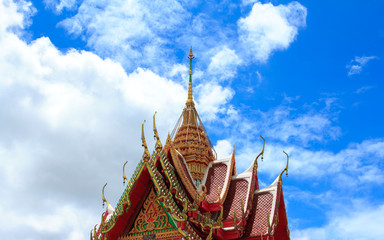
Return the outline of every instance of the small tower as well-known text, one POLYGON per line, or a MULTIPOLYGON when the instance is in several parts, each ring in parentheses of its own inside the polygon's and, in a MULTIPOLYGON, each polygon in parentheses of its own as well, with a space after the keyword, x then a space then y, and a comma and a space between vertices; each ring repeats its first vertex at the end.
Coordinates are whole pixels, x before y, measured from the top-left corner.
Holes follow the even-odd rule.
POLYGON ((188 96, 185 107, 172 133, 172 138, 174 141, 176 149, 180 152, 186 161, 190 172, 197 185, 201 182, 204 177, 205 170, 210 162, 216 160, 216 153, 211 143, 207 133, 195 108, 195 104, 193 98, 192 68, 192 60, 194 57, 191 47, 188 57, 190 61, 189 79, 188 88, 188 96))

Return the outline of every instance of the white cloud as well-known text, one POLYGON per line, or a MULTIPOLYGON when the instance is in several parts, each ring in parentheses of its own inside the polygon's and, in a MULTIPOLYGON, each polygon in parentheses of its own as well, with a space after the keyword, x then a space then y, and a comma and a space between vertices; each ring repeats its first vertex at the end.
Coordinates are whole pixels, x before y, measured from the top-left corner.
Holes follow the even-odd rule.
MULTIPOLYGON (((289 107, 293 100, 289 97, 284 97, 284 104, 270 110, 266 112, 258 111, 256 116, 259 120, 248 123, 252 125, 253 131, 257 131, 268 138, 286 143, 291 142, 307 145, 313 142, 323 142, 327 140, 333 140, 338 138, 341 134, 341 129, 334 124, 334 112, 336 112, 333 108, 335 100, 329 99, 323 99, 324 105, 323 109, 318 110, 313 108, 305 109, 306 112, 297 113, 300 110, 289 107)), ((319 103, 313 103, 316 105, 319 103)))
MULTIPOLYGON (((297 145, 282 145, 271 142, 266 137, 266 145, 264 159, 263 163, 259 164, 259 171, 270 176, 273 180, 284 167, 287 159, 283 153, 283 149, 290 155, 289 169, 289 173, 300 179, 310 179, 314 181, 322 179, 326 176, 332 176, 332 183, 334 187, 341 189, 350 189, 352 186, 355 192, 371 184, 380 185, 384 183, 384 174, 379 168, 379 164, 384 158, 384 139, 366 140, 361 143, 352 145, 336 153, 324 150, 312 150, 306 149, 297 145)), ((237 154, 238 166, 243 169, 246 169, 261 149, 261 141, 257 142, 253 141, 237 149, 237 154)))
POLYGON ((292 2, 286 5, 281 5, 275 6, 270 3, 263 4, 257 1, 253 6, 250 13, 247 17, 239 19, 238 24, 239 38, 246 52, 251 55, 253 59, 264 63, 274 51, 287 49, 297 36, 299 28, 306 26, 307 9, 298 2, 292 2))
POLYGON ((109 59, 102 59, 91 52, 71 50, 66 53, 60 52, 51 42, 49 38, 43 37, 29 43, 22 40, 13 31, 15 26, 22 30, 25 23, 23 12, 12 2, 0 2, 0 17, 8 20, 0 26, 0 101, 3 105, 0 109, 0 160, 0 194, 2 198, 0 229, 3 238, 8 239, 84 239, 94 224, 100 221, 101 208, 100 189, 107 179, 110 184, 106 191, 106 197, 114 205, 123 191, 121 175, 122 163, 129 161, 126 171, 127 177, 132 173, 142 153, 140 141, 140 127, 143 120, 148 120, 145 130, 149 147, 153 146, 151 126, 153 113, 157 111, 157 123, 161 138, 165 140, 168 130, 172 128, 182 110, 187 94, 185 87, 158 75, 147 69, 139 68, 130 74, 126 73, 121 65, 109 59))
POLYGON ((231 49, 226 46, 224 46, 221 50, 216 53, 211 59, 211 61, 208 67, 208 73, 215 75, 217 75, 219 79, 230 79, 236 76, 237 68, 237 66, 241 64, 242 60, 236 55, 235 51, 231 49))
POLYGON ((223 87, 217 83, 213 83, 207 82, 209 83, 199 85, 195 88, 197 93, 197 109, 199 113, 203 116, 206 121, 211 121, 216 120, 219 114, 227 114, 226 108, 227 104, 232 98, 234 94, 233 90, 231 88, 223 87))
POLYGON ((53 10, 57 13, 61 13, 64 10, 73 10, 79 1, 80 0, 44 0, 45 5, 50 8, 55 9, 53 10))
POLYGON ((379 58, 375 56, 371 56, 365 57, 366 56, 361 57, 355 56, 355 58, 351 60, 350 64, 346 65, 347 69, 349 69, 348 74, 348 76, 357 75, 355 74, 360 74, 365 66, 368 62, 374 59, 378 59, 379 58))
POLYGON ((183 79, 187 79, 188 68, 184 65, 180 64, 174 64, 172 68, 170 72, 169 71, 169 76, 172 77, 179 75, 182 75, 183 77, 183 79))
POLYGON ((299 230, 293 230, 291 236, 293 240, 298 240, 337 239, 349 239, 353 240, 366 239, 372 239, 377 240, 381 239, 384 234, 384 230, 382 224, 384 221, 384 205, 372 206, 364 199, 360 203, 346 209, 335 211, 331 215, 327 224, 322 227, 316 227, 299 230))
MULTIPOLYGON (((15 2, 11 0, 0 0, 0 32, 2 33, 9 30, 15 33, 19 33, 20 29, 22 29, 27 26, 31 23, 30 18, 32 16, 35 14, 36 10, 32 5, 32 3, 28 1, 22 0, 15 2)), ((0 37, 1 39, 1 34, 0 37)))
POLYGON ((364 86, 362 87, 361 87, 354 92, 354 93, 359 94, 360 94, 364 93, 373 88, 372 86, 364 86))
POLYGON ((168 57, 173 50, 166 47, 169 42, 169 38, 176 37, 184 26, 187 18, 189 14, 178 1, 171 0, 163 1, 128 1, 118 0, 98 2, 87 0, 81 4, 76 15, 70 18, 64 20, 61 24, 71 33, 78 36, 81 35, 86 39, 88 46, 100 55, 110 57, 124 64, 124 66, 130 69, 134 69, 138 66, 151 66, 156 64, 166 67, 168 62, 168 57))
POLYGON ((233 146, 231 144, 228 140, 219 140, 214 147, 215 150, 217 154, 218 159, 222 159, 227 157, 231 154, 233 150, 233 146))
POLYGON ((289 119, 283 120, 284 117, 287 117, 285 112, 274 112, 278 115, 273 116, 275 121, 271 124, 269 129, 266 129, 266 136, 270 136, 273 138, 288 142, 288 140, 297 140, 302 142, 306 144, 311 141, 324 141, 324 136, 328 136, 332 139, 336 139, 340 134, 340 128, 332 126, 332 122, 325 116, 321 114, 306 114, 298 117, 294 119, 289 119))
MULTIPOLYGON (((56 237, 60 237, 64 239, 78 240, 85 239, 89 236, 89 231, 84 231, 84 228, 88 230, 90 226, 94 226, 94 221, 97 216, 92 214, 88 209, 85 210, 65 204, 62 206, 57 207, 54 209, 46 209, 46 211, 37 211, 34 213, 20 211, 16 208, 11 210, 3 207, 5 206, 0 207, 0 212, 7 221, 3 221, 0 230, 2 233, 4 238, 11 239, 51 239, 56 237), (26 230, 21 232, 20 229, 26 230)), ((44 204, 41 201, 40 204, 44 204)))

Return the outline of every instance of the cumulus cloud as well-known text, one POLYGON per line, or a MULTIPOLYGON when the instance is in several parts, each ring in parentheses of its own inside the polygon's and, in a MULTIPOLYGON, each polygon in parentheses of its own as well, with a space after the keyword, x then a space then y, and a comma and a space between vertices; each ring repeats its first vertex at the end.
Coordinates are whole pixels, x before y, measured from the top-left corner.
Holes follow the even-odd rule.
POLYGON ((233 98, 234 92, 232 89, 224 87, 216 83, 207 83, 205 84, 201 84, 196 87, 197 97, 197 108, 199 112, 204 118, 207 121, 217 120, 218 114, 227 114, 227 103, 233 98))
POLYGON ((214 147, 217 154, 218 159, 222 159, 227 157, 231 154, 233 150, 233 146, 231 144, 228 140, 219 140, 214 147))
MULTIPOLYGON (((326 179, 331 182, 333 188, 342 189, 354 189, 352 191, 356 192, 371 186, 381 186, 384 182, 384 175, 381 170, 384 157, 384 139, 367 140, 360 143, 351 145, 337 152, 333 152, 328 150, 317 150, 307 149, 294 144, 279 144, 266 138, 267 143, 266 145, 263 163, 259 164, 259 171, 270 179, 274 179, 284 167, 286 162, 286 157, 283 153, 283 149, 290 155, 289 171, 296 179, 310 179, 312 183, 326 179)), ((262 141, 258 138, 250 140, 245 144, 237 143, 237 154, 236 158, 239 169, 245 170, 252 162, 255 156, 260 152, 262 141)))
POLYGON ((208 67, 208 73, 213 74, 219 76, 220 79, 229 79, 235 77, 237 70, 237 66, 241 64, 242 60, 238 57, 234 50, 231 49, 226 46, 224 46, 221 50, 216 53, 211 59, 211 61, 208 67))
POLYGON ((324 102, 324 107, 320 109, 310 108, 303 112, 298 109, 294 109, 289 106, 292 102, 292 98, 285 97, 284 100, 286 103, 271 109, 265 112, 259 111, 256 114, 259 121, 250 122, 251 128, 262 133, 265 137, 285 143, 298 143, 302 145, 307 145, 314 142, 323 142, 327 140, 336 140, 341 134, 341 130, 334 122, 334 112, 336 112, 333 107, 334 103, 334 100, 330 99, 321 100, 320 102, 324 102))
MULTIPOLYGON (((122 191, 121 166, 128 159, 127 175, 131 174, 141 156, 140 125, 144 119, 151 120, 154 112, 158 110, 157 123, 161 137, 165 140, 167 131, 171 129, 182 109, 187 95, 186 87, 159 76, 148 69, 138 68, 128 75, 121 65, 109 59, 103 59, 90 52, 71 50, 65 53, 60 52, 51 42, 49 38, 43 37, 27 43, 14 33, 15 27, 22 29, 27 21, 23 12, 15 2, 0 3, 0 16, 8 20, 1 24, 0 35, 0 102, 4 103, 0 111, 0 160, 0 193, 3 202, 0 211, 3 216, 0 229, 5 239, 50 239, 60 237, 66 239, 84 239, 93 225, 99 221, 101 211, 100 188, 108 180, 110 187, 106 189, 106 196, 113 205, 118 199, 122 191), (26 228, 25 232, 17 231, 26 228)), ((151 126, 145 128, 149 146, 153 145, 151 126)))
POLYGON ((369 61, 376 59, 378 59, 378 57, 374 56, 362 56, 364 57, 355 56, 355 58, 351 60, 351 62, 345 67, 349 70, 348 72, 348 76, 356 75, 361 73, 363 69, 369 61))
POLYGON ((298 2, 292 2, 286 5, 281 4, 277 6, 275 6, 270 3, 263 4, 257 1, 253 6, 251 11, 248 16, 239 19, 238 24, 239 39, 247 53, 250 54, 253 59, 260 62, 265 62, 274 51, 287 49, 292 42, 296 39, 299 28, 306 26, 307 9, 298 2))
POLYGON ((36 9, 32 5, 32 3, 28 1, 22 0, 16 2, 9 0, 0 0, 0 30, 2 33, 8 30, 14 33, 20 33, 20 30, 23 29, 31 24, 31 17, 36 13, 36 9))
POLYGON ((45 5, 49 8, 52 8, 56 13, 60 13, 64 10, 73 10, 76 6, 78 4, 79 0, 44 0, 45 5))
MULTIPOLYGON (((145 128, 148 145, 153 146, 151 123, 153 114, 157 111, 157 126, 161 137, 164 142, 168 132, 174 125, 183 108, 187 95, 187 81, 178 82, 159 75, 147 68, 139 67, 127 74, 121 64, 108 58, 103 59, 95 54, 87 51, 79 51, 72 49, 64 53, 58 50, 46 36, 27 43, 18 36, 28 23, 33 7, 29 2, 1 2, 0 6, 0 17, 5 19, 0 28, 0 99, 4 106, 0 110, 0 133, 0 192, 3 202, 0 212, 4 217, 0 222, 2 236, 7 239, 51 239, 61 237, 67 239, 84 239, 93 225, 99 221, 101 212, 100 188, 106 181, 110 182, 105 192, 108 199, 113 205, 118 200, 123 189, 121 175, 121 168, 124 162, 128 160, 126 171, 127 177, 132 173, 142 153, 140 138, 140 126, 144 119, 149 120, 145 128), (21 228, 28 231, 19 232, 21 228)), ((235 114, 224 107, 234 94, 229 87, 201 83, 197 87, 197 106, 201 108, 201 114, 213 121, 220 114, 235 114)), ((184 74, 185 66, 174 65, 168 76, 173 77, 184 74)))
POLYGON ((309 228, 302 230, 293 230, 291 235, 292 239, 297 240, 337 239, 349 239, 353 240, 364 239, 381 239, 384 234, 384 231, 381 224, 384 220, 384 205, 382 204, 375 206, 368 204, 365 199, 363 199, 349 208, 342 211, 333 211, 327 224, 322 227, 309 228))
MULTIPOLYGON (((125 68, 134 69, 138 66, 142 66, 147 67, 156 63, 167 62, 167 56, 170 56, 173 50, 165 46, 169 43, 169 38, 178 36, 178 29, 183 28, 189 14, 179 2, 174 0, 160 1, 127 1, 119 0, 95 2, 96 1, 86 0, 79 7, 76 15, 70 18, 63 20, 60 25, 67 29, 68 32, 77 36, 82 36, 86 41, 88 46, 98 54, 102 56, 110 57, 124 64, 125 68)), ((168 66, 165 63, 163 67, 168 66)))

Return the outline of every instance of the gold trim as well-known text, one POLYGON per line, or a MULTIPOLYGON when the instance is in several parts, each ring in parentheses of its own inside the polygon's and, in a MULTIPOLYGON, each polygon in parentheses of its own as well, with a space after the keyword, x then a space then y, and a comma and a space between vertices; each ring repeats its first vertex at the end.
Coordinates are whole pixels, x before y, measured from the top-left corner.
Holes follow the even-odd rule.
POLYGON ((288 170, 289 160, 289 156, 284 150, 283 152, 287 157, 287 159, 286 166, 280 174, 279 177, 279 181, 282 182, 282 175, 285 171, 286 173, 287 178, 288 176, 288 170))
POLYGON ((107 209, 108 207, 109 203, 106 199, 104 194, 104 190, 107 184, 107 183, 103 186, 102 191, 102 195, 103 207, 106 202, 107 204, 107 209))
POLYGON ((173 230, 159 232, 155 232, 150 234, 146 234, 129 236, 121 236, 117 239, 120 240, 141 240, 145 238, 145 236, 148 236, 147 240, 148 239, 152 239, 154 238, 149 238, 154 236, 155 237, 154 239, 172 239, 183 236, 180 233, 177 229, 173 230))
POLYGON ((257 161, 260 156, 261 156, 262 161, 263 160, 263 156, 265 147, 265 140, 260 134, 261 139, 262 137, 263 142, 263 146, 261 151, 257 156, 254 161, 254 169, 257 169, 258 168, 258 164, 257 161))
POLYGON ((158 133, 156 126, 155 117, 157 112, 156 111, 153 117, 153 126, 154 136, 156 140, 155 147, 156 152, 160 152, 162 149, 163 148, 158 133))
POLYGON ((146 162, 150 160, 150 154, 148 150, 147 145, 144 134, 144 125, 146 121, 144 120, 143 124, 142 125, 142 136, 141 134, 142 145, 144 148, 144 152, 142 157, 144 162, 146 162))
POLYGON ((128 235, 137 234, 145 234, 157 230, 173 229, 174 227, 170 224, 168 215, 161 205, 157 202, 157 197, 154 191, 152 187, 146 199, 141 207, 141 209, 134 223, 132 228, 128 234, 128 235))
POLYGON ((125 174, 125 170, 124 172, 125 168, 125 167, 128 162, 129 161, 126 161, 123 166, 123 183, 125 186, 125 182, 126 180, 128 185, 129 184, 129 180, 127 178, 125 174))

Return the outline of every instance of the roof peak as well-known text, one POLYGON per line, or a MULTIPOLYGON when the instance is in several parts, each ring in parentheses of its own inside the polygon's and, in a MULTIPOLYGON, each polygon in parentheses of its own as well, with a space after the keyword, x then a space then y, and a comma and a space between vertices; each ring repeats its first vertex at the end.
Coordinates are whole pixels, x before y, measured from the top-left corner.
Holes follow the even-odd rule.
POLYGON ((192 47, 191 46, 190 51, 188 57, 188 58, 190 61, 189 78, 188 92, 188 96, 186 104, 188 106, 194 106, 193 96, 192 83, 192 59, 196 58, 195 57, 192 51, 192 47))

